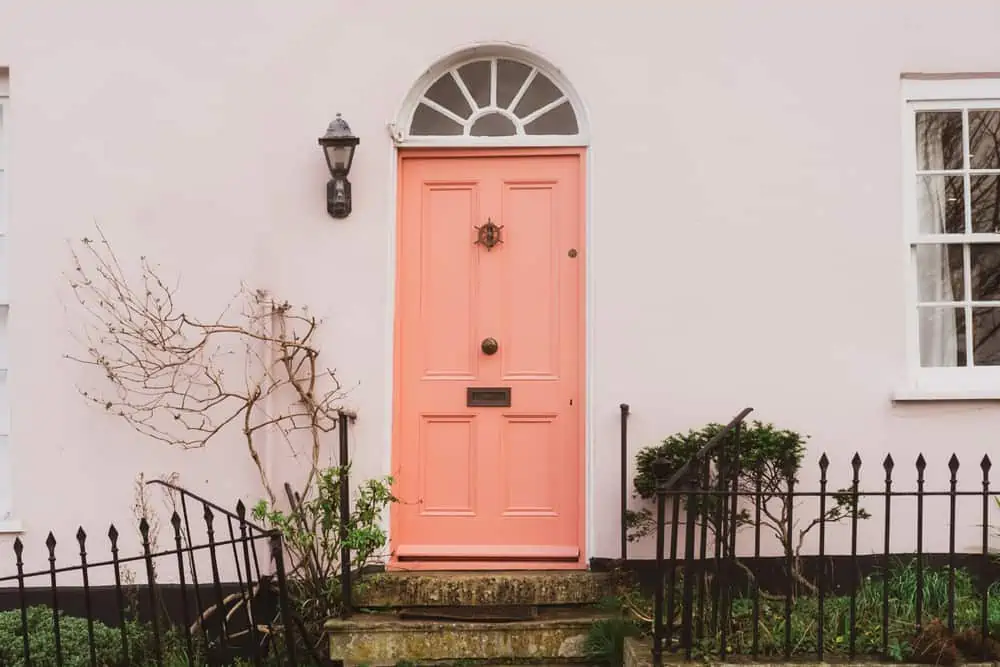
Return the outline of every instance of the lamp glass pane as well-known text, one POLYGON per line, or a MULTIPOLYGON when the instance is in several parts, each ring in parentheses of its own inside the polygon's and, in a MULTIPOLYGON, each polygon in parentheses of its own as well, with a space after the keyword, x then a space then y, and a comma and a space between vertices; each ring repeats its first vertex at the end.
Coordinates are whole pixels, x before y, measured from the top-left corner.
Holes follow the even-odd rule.
POLYGON ((332 170, 338 171, 342 171, 346 169, 349 163, 351 154, 353 147, 345 146, 327 146, 325 149, 327 153, 327 159, 332 170))

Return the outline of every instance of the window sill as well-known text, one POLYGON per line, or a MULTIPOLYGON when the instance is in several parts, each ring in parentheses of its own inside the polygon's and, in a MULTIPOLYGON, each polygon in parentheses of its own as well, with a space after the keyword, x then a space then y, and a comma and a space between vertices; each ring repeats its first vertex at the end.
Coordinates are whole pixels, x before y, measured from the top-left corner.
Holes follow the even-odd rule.
POLYGON ((0 521, 0 535, 16 534, 15 535, 24 533, 23 525, 21 521, 12 519, 10 520, 0 521))
POLYGON ((1000 401, 1000 388, 980 389, 968 389, 946 388, 937 389, 925 388, 903 388, 893 392, 891 399, 894 403, 955 401, 1000 401))
POLYGON ((19 520, 7 520, 3 521, 0 521, 0 535, 16 535, 23 534, 24 531, 22 522, 19 520))

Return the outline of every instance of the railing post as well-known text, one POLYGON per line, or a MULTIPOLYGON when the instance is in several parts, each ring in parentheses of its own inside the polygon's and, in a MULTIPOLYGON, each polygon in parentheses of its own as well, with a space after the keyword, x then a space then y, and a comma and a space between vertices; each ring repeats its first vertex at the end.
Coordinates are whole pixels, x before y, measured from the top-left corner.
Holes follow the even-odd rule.
POLYGON ((915 604, 915 630, 918 636, 923 630, 924 582, 924 564, 923 541, 925 485, 925 477, 926 461, 921 452, 915 463, 917 472, 916 519, 917 523, 916 530, 916 581, 915 604))
MULTIPOLYGON (((194 663, 194 647, 191 632, 191 627, 189 603, 187 595, 187 585, 185 573, 184 554, 181 532, 181 518, 177 511, 173 511, 170 522, 173 529, 179 581, 182 610, 181 609, 184 631, 186 657, 189 663, 194 663)), ((199 609, 199 616, 202 609, 199 609)))
MULTIPOLYGON (((144 515, 139 522, 139 526, 146 569, 147 587, 149 595, 149 608, 153 631, 154 649, 155 660, 158 667, 163 667, 163 651, 159 621, 159 612, 154 563, 150 538, 150 524, 144 515)), ((225 612, 220 607, 220 611, 225 612)))
MULTIPOLYGON (((654 623, 652 657, 653 661, 653 667, 662 667, 663 635, 664 589, 665 574, 664 570, 665 522, 665 510, 667 491, 666 485, 669 472, 669 466, 667 462, 658 458, 653 464, 653 472, 656 483, 656 522, 655 529, 656 551, 655 569, 656 573, 656 587, 654 593, 654 623)), ((623 405, 623 425, 627 412, 627 406, 623 405)), ((623 542, 623 560, 625 555, 623 542)), ((676 524, 671 528, 676 531, 676 524)))
POLYGON ((351 572, 351 560, 350 549, 348 545, 348 529, 351 511, 350 504, 349 471, 349 448, 348 429, 349 415, 342 410, 338 414, 339 446, 339 519, 340 523, 339 528, 340 549, 341 617, 348 618, 353 612, 351 572))
POLYGON ((894 467, 894 461, 891 454, 887 454, 883 462, 883 467, 885 471, 885 497, 884 504, 885 512, 884 535, 883 566, 885 574, 882 578, 882 653, 884 661, 889 661, 889 578, 888 574, 891 563, 890 558, 891 514, 892 484, 892 471, 894 467))
POLYGON ((20 538, 16 536, 13 547, 16 558, 18 596, 21 618, 21 628, 23 643, 23 664, 27 665, 31 665, 30 648, 30 635, 28 627, 27 610, 27 605, 25 595, 25 585, 23 551, 23 544, 20 538))
MULTIPOLYGON (((250 635, 254 664, 259 667, 262 663, 260 651, 261 647, 256 617, 253 610, 253 601, 255 596, 253 591, 254 585, 248 542, 249 538, 248 528, 246 520, 246 507, 241 499, 237 504, 236 508, 239 519, 239 526, 240 540, 247 578, 246 612, 250 635)), ((185 625, 190 625, 185 617, 185 625)), ((190 634, 186 633, 189 640, 190 634)), ((183 575, 181 579, 183 585, 183 575)))
POLYGON ((80 548, 80 555, 81 563, 80 568, 83 584, 85 608, 88 632, 88 644, 90 661, 92 666, 97 666, 96 647, 94 629, 93 608, 89 583, 86 544, 86 533, 81 525, 77 532, 77 538, 80 548))
POLYGON ((57 574, 56 561, 55 553, 56 541, 54 535, 50 530, 46 540, 46 546, 48 550, 50 581, 50 587, 52 598, 52 618, 54 643, 56 662, 58 667, 62 667, 63 662, 60 627, 60 613, 58 601, 57 574))
POLYGON ((729 477, 732 492, 729 501, 728 557, 725 562, 727 575, 725 585, 723 590, 724 598, 722 617, 723 631, 720 643, 724 651, 727 644, 726 634, 731 629, 732 621, 732 579, 737 571, 736 536, 740 524, 739 503, 741 491, 742 463, 741 440, 743 422, 736 424, 732 433, 733 450, 730 459, 730 467, 731 473, 729 477))
MULTIPOLYGON (((989 455, 984 455, 980 464, 982 472, 982 540, 981 585, 982 594, 981 605, 981 623, 980 636, 984 638, 988 637, 989 623, 989 603, 991 585, 990 568, 991 555, 989 548, 990 525, 989 518, 990 501, 991 497, 990 490, 990 472, 992 465, 989 455)), ((988 652, 988 643, 983 640, 981 660, 986 661, 988 652)))
POLYGON ((271 556, 275 566, 275 574, 278 586, 279 603, 281 607, 281 614, 287 659, 284 667, 298 667, 295 652, 295 640, 292 622, 292 615, 288 593, 283 551, 282 537, 279 531, 273 531, 270 537, 270 548, 271 556))
POLYGON ((114 574, 116 598, 119 615, 119 628, 121 643, 123 664, 129 664, 129 641, 126 620, 126 610, 123 590, 121 580, 121 572, 118 543, 119 533, 115 526, 112 524, 109 529, 108 534, 114 569, 114 574))
POLYGON ((630 406, 626 403, 621 403, 620 408, 620 496, 621 520, 620 551, 621 560, 624 564, 628 559, 627 545, 628 541, 628 526, 627 522, 628 506, 628 472, 629 468, 628 453, 628 435, 627 431, 630 406))
POLYGON ((681 644, 685 650, 685 659, 690 660, 692 656, 694 646, 693 635, 693 602, 695 571, 695 548, 697 512, 699 499, 705 497, 698 494, 698 484, 696 478, 690 476, 685 482, 688 487, 686 516, 685 539, 685 560, 682 605, 681 636, 681 644))

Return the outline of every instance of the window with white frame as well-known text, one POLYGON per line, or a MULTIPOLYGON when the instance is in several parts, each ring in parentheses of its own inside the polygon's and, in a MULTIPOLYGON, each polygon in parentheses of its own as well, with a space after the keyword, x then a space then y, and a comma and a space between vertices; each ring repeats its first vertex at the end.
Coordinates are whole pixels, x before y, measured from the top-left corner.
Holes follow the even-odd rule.
POLYGON ((906 95, 904 120, 906 216, 912 281, 910 317, 911 335, 910 355, 918 384, 934 389, 993 390, 1000 394, 1000 79, 903 81, 906 95))
POLYGON ((9 94, 8 79, 4 70, 0 70, 0 532, 9 529, 17 529, 11 522, 12 499, 13 495, 9 445, 10 418, 8 384, 8 313, 9 309, 8 286, 7 236, 8 222, 8 142, 9 94))

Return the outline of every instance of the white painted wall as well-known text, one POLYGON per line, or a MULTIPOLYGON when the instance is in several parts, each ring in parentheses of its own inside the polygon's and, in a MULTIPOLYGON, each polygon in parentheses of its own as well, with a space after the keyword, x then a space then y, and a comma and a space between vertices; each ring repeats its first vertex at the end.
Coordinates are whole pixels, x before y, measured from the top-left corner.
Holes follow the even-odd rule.
MULTIPOLYGON (((257 496, 255 476, 236 439, 201 452, 177 452, 136 437, 124 425, 87 409, 75 391, 93 378, 61 359, 72 345, 58 292, 68 261, 65 240, 91 234, 96 219, 124 258, 147 254, 181 277, 189 311, 215 312, 242 280, 309 307, 325 320, 323 354, 353 388, 349 402, 361 413, 352 444, 359 476, 389 472, 392 178, 395 153, 385 129, 414 81, 436 60, 472 42, 508 41, 524 45, 558 66, 586 102, 593 137, 591 155, 591 425, 590 556, 618 555, 618 404, 631 403, 634 448, 707 421, 724 421, 748 404, 761 418, 812 434, 810 461, 825 449, 844 477, 853 451, 861 451, 872 485, 882 480, 877 461, 892 451, 901 473, 923 450, 935 484, 946 480, 945 460, 955 450, 964 461, 961 480, 976 489, 979 457, 994 445, 1000 410, 994 403, 893 405, 888 398, 906 375, 900 120, 900 73, 994 71, 1000 58, 1000 5, 990 1, 886 0, 663 2, 629 0, 612 3, 516 0, 500 3, 309 0, 293 3, 235 0, 160 3, 39 1, 0 3, 0 63, 11 75, 11 322, 15 511, 36 561, 48 529, 67 541, 80 523, 96 533, 129 521, 133 477, 177 471, 183 484, 223 501, 257 496), (362 139, 353 171, 354 213, 336 222, 324 212, 326 169, 315 140, 338 110, 362 139)), ((863 544, 880 550, 878 518, 862 526, 863 544)), ((928 538, 942 549, 941 513, 934 513, 928 538)), ((899 522, 901 548, 912 532, 899 522)), ((0 573, 8 567, 0 543, 0 573)))

